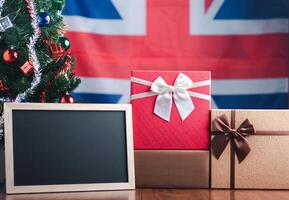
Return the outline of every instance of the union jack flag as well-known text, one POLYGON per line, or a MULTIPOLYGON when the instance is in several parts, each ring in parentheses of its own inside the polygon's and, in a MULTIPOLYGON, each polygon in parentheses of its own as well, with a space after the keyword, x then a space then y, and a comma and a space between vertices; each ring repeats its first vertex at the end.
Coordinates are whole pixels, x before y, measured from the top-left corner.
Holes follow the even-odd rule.
POLYGON ((212 72, 212 79, 213 107, 226 108, 288 108, 288 42, 288 16, 289 0, 284 0, 67 0, 64 12, 65 18, 68 25, 68 36, 71 40, 72 50, 77 59, 75 72, 83 81, 73 95, 84 102, 129 103, 130 95, 130 83, 129 78, 131 70, 208 70, 212 72))

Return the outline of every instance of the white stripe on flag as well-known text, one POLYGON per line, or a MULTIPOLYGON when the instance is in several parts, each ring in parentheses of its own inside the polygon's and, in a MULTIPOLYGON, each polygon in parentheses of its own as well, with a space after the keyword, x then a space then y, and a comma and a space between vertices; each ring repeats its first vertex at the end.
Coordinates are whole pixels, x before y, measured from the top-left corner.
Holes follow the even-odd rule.
POLYGON ((122 79, 102 78, 94 78, 80 77, 81 79, 81 83, 77 89, 73 92, 82 93, 88 93, 109 94, 117 94, 122 95, 121 100, 120 98, 119 103, 128 103, 130 100, 130 81, 127 79, 122 79))
POLYGON ((287 93, 288 91, 288 78, 266 78, 262 79, 242 79, 220 80, 213 80, 212 83, 212 93, 215 95, 232 95, 253 94, 262 94, 283 93, 287 93))
MULTIPOLYGON (((287 93, 288 93, 288 78, 267 78, 265 79, 241 79, 219 80, 213 80, 211 86, 213 95, 239 95, 262 94, 287 93)), ((94 78, 80 77, 82 82, 75 92, 80 93, 87 93, 110 94, 118 94, 122 95, 121 100, 120 98, 119 103, 128 103, 130 100, 130 81, 127 79, 101 78, 94 78)), ((217 108, 216 104, 212 101, 212 108, 217 108)))

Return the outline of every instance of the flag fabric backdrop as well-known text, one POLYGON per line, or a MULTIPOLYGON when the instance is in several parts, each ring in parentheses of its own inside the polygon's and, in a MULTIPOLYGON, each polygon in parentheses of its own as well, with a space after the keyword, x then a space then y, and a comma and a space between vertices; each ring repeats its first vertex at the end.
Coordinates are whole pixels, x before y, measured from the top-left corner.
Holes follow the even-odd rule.
POLYGON ((69 30, 67 34, 71 41, 73 53, 76 55, 77 61, 75 72, 83 81, 73 95, 83 102, 116 103, 125 103, 130 101, 130 72, 135 69, 150 70, 208 70, 212 72, 213 107, 224 108, 288 108, 288 14, 289 0, 283 0, 66 0, 66 6, 64 13, 69 30))

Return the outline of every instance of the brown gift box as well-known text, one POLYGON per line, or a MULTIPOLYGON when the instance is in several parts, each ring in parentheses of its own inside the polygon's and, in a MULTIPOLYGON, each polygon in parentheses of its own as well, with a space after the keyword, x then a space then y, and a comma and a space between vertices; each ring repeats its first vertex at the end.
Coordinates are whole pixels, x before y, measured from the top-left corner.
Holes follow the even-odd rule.
POLYGON ((289 110, 217 110, 212 110, 211 142, 211 188, 228 188, 251 189, 289 189, 289 110), (215 156, 224 144, 224 138, 228 138, 229 141, 218 159, 215 156), (229 125, 231 131, 227 131, 222 134, 218 128, 228 129, 224 124, 224 118, 228 119, 229 125), (240 133, 246 141, 241 138, 240 133), (214 140, 214 136, 219 138, 214 140), (250 149, 248 151, 247 144, 250 149), (249 123, 254 126, 251 127, 249 123), (237 154, 241 157, 239 159, 237 154))
POLYGON ((209 188, 209 151, 201 150, 135 150, 135 163, 136 183, 136 187, 141 188, 209 188))

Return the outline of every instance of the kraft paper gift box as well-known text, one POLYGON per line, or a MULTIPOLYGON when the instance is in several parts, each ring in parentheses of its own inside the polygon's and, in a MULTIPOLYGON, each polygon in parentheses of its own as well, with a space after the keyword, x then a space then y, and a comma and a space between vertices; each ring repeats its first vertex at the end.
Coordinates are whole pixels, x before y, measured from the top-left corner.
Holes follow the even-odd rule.
POLYGON ((210 156, 209 151, 199 150, 136 150, 135 153, 135 167, 136 187, 143 188, 209 188, 209 158, 210 156))
POLYGON ((167 149, 174 150, 209 150, 209 135, 208 135, 210 120, 210 72, 200 71, 187 71, 183 72, 169 71, 133 71, 131 79, 131 100, 133 112, 134 144, 136 150, 163 150, 167 149))
POLYGON ((212 117, 211 136, 211 188, 227 188, 250 189, 289 189, 289 110, 212 110, 211 117, 212 117))
POLYGON ((209 188, 209 133, 210 115, 209 111, 210 107, 210 72, 198 72, 188 71, 184 72, 162 71, 132 71, 131 85, 134 131, 135 157, 136 187, 165 188, 209 188))

